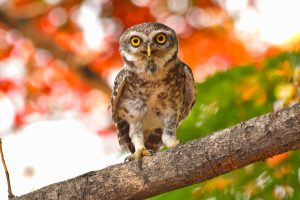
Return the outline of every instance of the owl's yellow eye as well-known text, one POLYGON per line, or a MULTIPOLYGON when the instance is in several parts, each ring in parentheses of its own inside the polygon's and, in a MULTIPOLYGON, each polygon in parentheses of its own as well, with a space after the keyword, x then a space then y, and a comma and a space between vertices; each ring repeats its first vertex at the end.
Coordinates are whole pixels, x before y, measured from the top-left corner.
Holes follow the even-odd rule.
POLYGON ((141 39, 137 36, 133 36, 130 41, 131 41, 131 45, 135 47, 138 47, 140 45, 141 41, 141 39))
POLYGON ((156 42, 159 44, 165 44, 166 40, 167 39, 165 34, 163 33, 159 33, 156 37, 156 42))

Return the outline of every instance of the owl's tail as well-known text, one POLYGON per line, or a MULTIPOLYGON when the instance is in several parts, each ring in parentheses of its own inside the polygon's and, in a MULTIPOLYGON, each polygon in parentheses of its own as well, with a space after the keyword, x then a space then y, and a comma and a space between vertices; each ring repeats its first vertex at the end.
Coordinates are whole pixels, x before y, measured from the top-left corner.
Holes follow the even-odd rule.
POLYGON ((155 152, 158 150, 162 143, 161 137, 162 133, 162 129, 161 128, 157 128, 153 130, 149 135, 145 142, 145 145, 146 149, 151 150, 155 152))

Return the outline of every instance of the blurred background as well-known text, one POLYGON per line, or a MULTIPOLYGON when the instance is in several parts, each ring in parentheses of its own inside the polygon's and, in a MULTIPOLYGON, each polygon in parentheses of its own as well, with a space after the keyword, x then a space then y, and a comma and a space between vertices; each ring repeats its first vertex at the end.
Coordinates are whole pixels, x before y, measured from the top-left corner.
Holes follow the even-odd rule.
MULTIPOLYGON (((0 0, 0 136, 3 140, 3 146, 10 175, 14 194, 20 195, 50 184, 76 176, 91 170, 98 170, 112 164, 122 162, 126 155, 120 150, 108 107, 114 78, 122 66, 122 60, 118 51, 118 40, 123 31, 134 24, 152 21, 158 21, 171 27, 177 32, 180 43, 179 57, 192 68, 197 84, 197 103, 189 117, 181 125, 178 130, 178 136, 183 142, 198 138, 256 116, 292 105, 299 102, 300 68, 300 14, 299 10, 300 2, 296 0, 110 0, 0 0)), ((164 194, 150 199, 204 199, 208 200, 227 199, 243 200, 248 199, 300 199, 300 150, 285 153, 202 183, 164 194)), ((4 172, 1 165, 0 174, 0 199, 7 200, 7 190, 4 172)))

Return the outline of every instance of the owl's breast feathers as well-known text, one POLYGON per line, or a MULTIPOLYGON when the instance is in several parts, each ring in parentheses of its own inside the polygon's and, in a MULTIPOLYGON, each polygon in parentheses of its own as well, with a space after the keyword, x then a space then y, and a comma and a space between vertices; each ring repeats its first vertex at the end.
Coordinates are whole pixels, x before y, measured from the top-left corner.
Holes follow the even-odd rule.
MULTIPOLYGON (((134 151, 134 147, 129 136, 129 124, 127 121, 134 117, 141 108, 141 112, 151 110, 151 114, 145 114, 146 118, 153 115, 152 112, 159 116, 163 113, 165 109, 174 109, 177 113, 177 125, 187 116, 195 101, 195 90, 194 81, 191 69, 187 65, 178 60, 177 64, 171 65, 164 75, 158 71, 151 75, 151 79, 147 79, 142 75, 126 69, 126 67, 121 70, 117 76, 114 85, 111 103, 113 116, 113 120, 116 125, 118 133, 120 145, 125 149, 129 149, 132 153, 134 151), (133 107, 129 106, 125 106, 133 104, 133 107)), ((154 119, 152 126, 154 130, 149 130, 151 134, 147 135, 149 139, 147 145, 147 137, 145 143, 150 149, 157 150, 161 143, 161 139, 160 137, 161 131, 159 126, 154 119), (151 135, 155 136, 150 141, 151 135)), ((145 130, 151 125, 147 124, 145 130)), ((144 121, 149 121, 148 119, 144 121)))

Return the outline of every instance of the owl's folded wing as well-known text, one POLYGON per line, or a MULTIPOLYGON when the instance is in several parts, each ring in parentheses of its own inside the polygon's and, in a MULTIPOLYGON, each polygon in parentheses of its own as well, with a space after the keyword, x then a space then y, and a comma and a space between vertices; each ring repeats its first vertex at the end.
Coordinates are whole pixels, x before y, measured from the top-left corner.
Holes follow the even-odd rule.
POLYGON ((115 79, 113 91, 111 99, 112 114, 113 122, 115 123, 118 136, 119 143, 122 149, 126 151, 129 151, 133 153, 135 151, 134 146, 129 136, 129 126, 128 122, 118 116, 118 107, 119 99, 123 92, 124 87, 126 83, 126 79, 127 75, 126 70, 123 68, 118 74, 115 79))
POLYGON ((188 65, 184 64, 183 67, 185 75, 185 82, 183 98, 183 103, 181 111, 179 117, 178 124, 184 119, 185 119, 194 105, 196 98, 196 93, 195 84, 193 76, 192 71, 188 65))
POLYGON ((126 82, 126 78, 127 74, 125 69, 123 68, 118 74, 115 79, 114 83, 113 92, 111 97, 111 101, 112 113, 113 121, 116 122, 117 118, 117 108, 118 102, 123 90, 124 86, 126 82))

